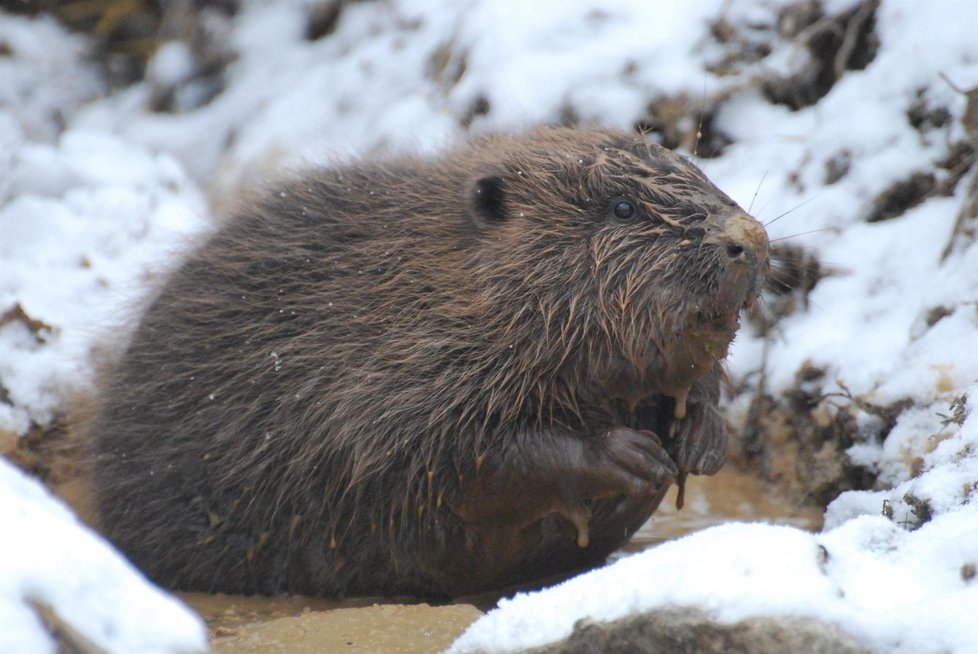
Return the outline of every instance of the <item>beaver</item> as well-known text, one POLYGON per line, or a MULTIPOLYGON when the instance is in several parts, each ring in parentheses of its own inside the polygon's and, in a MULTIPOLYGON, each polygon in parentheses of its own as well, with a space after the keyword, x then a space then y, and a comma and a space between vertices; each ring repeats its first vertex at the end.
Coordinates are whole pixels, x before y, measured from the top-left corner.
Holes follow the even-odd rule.
POLYGON ((244 205, 174 272, 148 307, 107 382, 95 432, 97 504, 104 533, 153 579, 169 588, 237 593, 453 597, 563 576, 600 564, 650 517, 673 482, 719 470, 725 456, 726 430, 717 408, 723 359, 738 327, 740 310, 752 302, 766 273, 768 241, 764 229, 684 158, 634 133, 546 128, 526 135, 483 137, 431 158, 399 156, 295 173, 244 205))

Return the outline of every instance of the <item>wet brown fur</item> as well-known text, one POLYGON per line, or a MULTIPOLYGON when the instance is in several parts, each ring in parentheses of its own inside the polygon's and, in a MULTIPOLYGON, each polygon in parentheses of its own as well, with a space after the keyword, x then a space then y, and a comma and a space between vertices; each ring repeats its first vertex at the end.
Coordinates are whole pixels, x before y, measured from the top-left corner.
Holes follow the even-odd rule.
POLYGON ((598 564, 648 518, 678 474, 715 472, 723 462, 726 433, 716 409, 721 361, 737 327, 737 312, 755 293, 766 259, 759 246, 746 266, 732 264, 729 223, 741 210, 687 161, 632 134, 546 129, 523 138, 486 138, 431 159, 405 157, 304 172, 271 189, 266 198, 244 207, 174 274, 145 315, 109 384, 97 428, 97 497, 105 532, 151 576, 169 587, 236 592, 453 596, 541 578, 598 564), (635 203, 637 218, 621 222, 611 214, 622 197, 635 203), (688 412, 677 419, 675 397, 689 389, 688 412))

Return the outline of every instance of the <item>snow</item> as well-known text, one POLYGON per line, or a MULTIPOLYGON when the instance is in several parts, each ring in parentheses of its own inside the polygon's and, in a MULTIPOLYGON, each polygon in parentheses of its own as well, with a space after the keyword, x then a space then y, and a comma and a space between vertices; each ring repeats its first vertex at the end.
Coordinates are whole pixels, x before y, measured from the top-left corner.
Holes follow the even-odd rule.
MULTIPOLYGON (((103 85, 94 68, 78 65, 90 48, 81 37, 68 34, 50 17, 44 16, 30 22, 5 16, 0 23, 0 43, 5 43, 17 56, 0 58, 0 117, 0 163, 4 163, 17 139, 24 136, 46 140, 57 134, 61 122, 86 102, 92 100, 101 94, 103 85), (37 84, 40 79, 46 80, 44 84, 37 84)), ((0 191, 6 186, 4 180, 0 179, 0 191)))
MULTIPOLYGON (((884 443, 857 443, 846 454, 879 475, 878 490, 845 493, 829 506, 822 534, 766 525, 730 524, 693 534, 540 593, 517 596, 477 622, 452 651, 511 651, 560 638, 583 616, 606 619, 665 604, 699 605, 727 622, 749 615, 800 613, 840 624, 875 651, 978 651, 973 607, 978 606, 978 582, 962 579, 962 566, 978 563, 978 417, 978 245, 966 242, 941 262, 969 177, 949 197, 934 196, 891 221, 865 222, 879 192, 920 169, 948 176, 935 166, 952 143, 966 138, 961 122, 967 99, 939 79, 941 72, 965 90, 978 84, 978 55, 970 3, 949 0, 915 4, 884 0, 875 17, 880 50, 865 70, 847 72, 820 102, 796 111, 768 102, 757 80, 800 71, 810 56, 799 41, 778 38, 774 26, 789 0, 673 2, 572 0, 563 4, 438 0, 348 3, 328 38, 304 40, 306 2, 252 0, 223 26, 222 41, 233 55, 220 93, 203 106, 179 114, 151 111, 154 87, 178 87, 197 72, 192 53, 183 42, 168 41, 151 60, 146 82, 111 92, 86 54, 93 46, 46 17, 31 19, 0 13, 0 119, 0 314, 19 304, 36 328, 16 319, 0 326, 0 436, 49 425, 77 394, 88 393, 105 346, 118 344, 162 275, 243 189, 297 163, 400 150, 435 151, 472 132, 515 131, 573 114, 582 124, 627 127, 646 117, 650 98, 725 96, 714 125, 734 140, 721 157, 699 162, 710 178, 768 225, 770 235, 815 251, 830 273, 812 292, 810 308, 785 318, 770 344, 745 328, 732 348, 728 369, 739 380, 758 370, 765 347, 768 392, 787 390, 805 362, 826 369, 827 392, 844 391, 881 405, 911 399, 884 443), (773 53, 757 62, 739 62, 724 76, 707 73, 730 49, 709 37, 708 23, 720 15, 773 53), (944 129, 916 130, 905 114, 920 93, 933 106, 947 106, 953 118, 944 129), (970 415, 960 424, 943 421, 951 403, 967 392, 970 415), (850 161, 849 173, 830 184, 824 164, 844 154, 850 161), (909 499, 926 500, 934 517, 917 528, 909 499), (932 325, 926 318, 939 306, 951 312, 932 325), (880 516, 885 501, 894 518, 880 516)), ((53 645, 27 601, 45 604, 111 651, 134 651, 151 643, 173 652, 200 649, 200 626, 157 596, 33 481, 0 464, 0 638, 20 638, 13 650, 50 651, 53 645), (98 610, 113 604, 111 631, 98 610)), ((853 8, 854 0, 823 3, 834 14, 853 8)))
POLYGON ((82 524, 64 505, 36 483, 4 460, 0 458, 0 522, 4 530, 0 561, 0 651, 42 653, 59 651, 31 605, 39 605, 51 610, 59 621, 76 629, 86 641, 98 644, 103 651, 124 653, 177 652, 189 653, 207 651, 207 639, 203 624, 196 615, 152 585, 103 540, 82 524))
POLYGON ((201 217, 207 213, 201 194, 188 182, 181 166, 168 154, 152 153, 103 132, 68 129, 53 143, 23 141, 4 174, 9 188, 7 201, 0 208, 0 306, 4 310, 19 303, 27 315, 52 327, 35 337, 19 321, 0 326, 0 376, 11 400, 3 427, 22 433, 33 422, 47 425, 56 409, 63 408, 66 394, 92 383, 91 351, 99 338, 119 338, 121 334, 100 333, 107 327, 121 325, 133 314, 129 304, 146 292, 139 282, 159 275, 180 245, 202 229, 201 217))
POLYGON ((186 44, 180 41, 171 41, 160 46, 149 62, 145 73, 146 79, 152 84, 168 87, 172 87, 191 78, 196 68, 192 53, 186 44))
POLYGON ((943 516, 910 533, 880 516, 862 516, 817 536, 789 527, 734 523, 715 527, 675 540, 542 592, 521 595, 500 602, 499 607, 480 619, 447 651, 453 653, 481 651, 516 652, 566 637, 582 616, 607 621, 662 606, 695 606, 707 611, 719 621, 730 623, 752 616, 815 616, 842 627, 877 652, 966 652, 978 641, 978 627, 972 619, 973 606, 978 605, 978 587, 961 580, 961 566, 978 557, 978 507, 971 505, 955 517, 943 516))

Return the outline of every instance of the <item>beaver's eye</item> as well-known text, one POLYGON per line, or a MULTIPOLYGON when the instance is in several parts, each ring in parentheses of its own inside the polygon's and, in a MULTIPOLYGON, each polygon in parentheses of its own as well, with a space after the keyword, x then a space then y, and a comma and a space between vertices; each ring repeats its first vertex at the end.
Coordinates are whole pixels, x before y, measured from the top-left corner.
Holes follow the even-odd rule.
POLYGON ((631 220, 634 216, 636 212, 634 204, 630 201, 622 199, 614 201, 613 208, 613 213, 616 219, 626 221, 631 220))

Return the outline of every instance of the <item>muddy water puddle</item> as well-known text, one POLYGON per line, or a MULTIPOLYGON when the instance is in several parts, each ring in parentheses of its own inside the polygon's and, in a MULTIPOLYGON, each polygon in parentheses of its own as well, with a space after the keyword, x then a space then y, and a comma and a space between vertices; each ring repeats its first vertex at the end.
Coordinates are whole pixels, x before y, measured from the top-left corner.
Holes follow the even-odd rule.
POLYGON ((623 551, 630 552, 640 551, 665 541, 674 539, 696 531, 727 522, 759 521, 790 526, 812 531, 820 530, 822 523, 822 511, 788 502, 765 492, 761 480, 728 467, 713 476, 690 476, 686 483, 684 508, 676 510, 676 488, 671 489, 651 519, 639 529, 623 551))
POLYGON ((179 596, 204 618, 210 631, 212 648, 214 653, 257 654, 279 653, 302 654, 337 652, 418 654, 443 651, 482 613, 472 605, 460 604, 433 607, 427 604, 393 604, 361 599, 341 602, 301 597, 252 597, 183 593, 179 596))
MULTIPOLYGON (((443 651, 482 612, 470 603, 439 606, 417 603, 397 603, 377 598, 337 601, 299 597, 251 597, 186 593, 180 596, 205 619, 210 630, 214 653, 260 654, 286 652, 300 654, 319 652, 363 652, 425 654, 443 651)), ((713 477, 691 477, 687 480, 684 509, 677 511, 675 507, 675 490, 671 491, 652 519, 642 527, 625 550, 630 552, 639 551, 701 529, 730 521, 762 521, 813 530, 821 527, 821 511, 802 508, 766 494, 758 479, 727 468, 713 477)))

